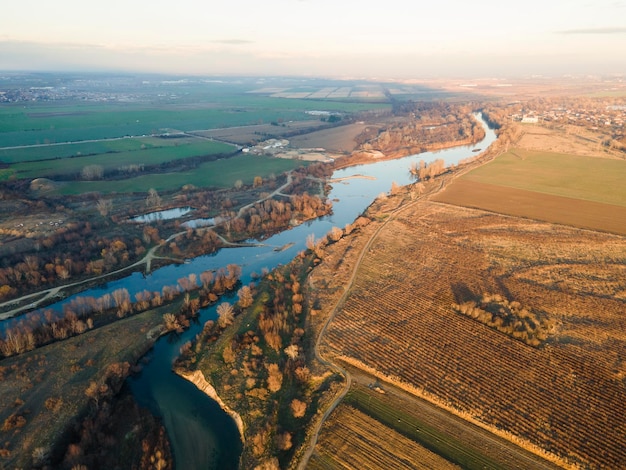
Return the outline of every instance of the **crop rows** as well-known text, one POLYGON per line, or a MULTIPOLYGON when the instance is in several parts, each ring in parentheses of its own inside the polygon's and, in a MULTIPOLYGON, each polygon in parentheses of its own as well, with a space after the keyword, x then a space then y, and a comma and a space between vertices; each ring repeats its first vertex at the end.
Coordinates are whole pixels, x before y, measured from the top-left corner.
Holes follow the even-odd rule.
POLYGON ((327 464, 324 468, 353 468, 366 469, 397 468, 430 468, 447 469, 458 468, 437 455, 360 411, 348 406, 340 406, 326 423, 323 433, 316 450, 327 464))
MULTIPOLYGON (((626 389, 614 372, 615 363, 624 360, 623 319, 618 313, 625 308, 623 302, 582 293, 560 291, 552 285, 531 284, 512 275, 519 260, 507 259, 508 267, 485 246, 486 240, 498 240, 497 247, 524 242, 500 230, 502 217, 473 217, 470 212, 438 209, 418 225, 405 222, 394 223, 383 232, 362 265, 351 295, 329 329, 327 342, 336 352, 356 359, 388 376, 435 396, 438 400, 491 426, 510 433, 547 451, 594 468, 617 468, 626 465, 626 424, 622 418, 626 413, 626 389), (547 346, 537 349, 529 347, 454 311, 452 303, 467 300, 462 296, 497 290, 515 300, 555 315, 561 323, 560 329, 547 346), (595 341, 592 332, 603 331, 603 340, 595 341), (587 303, 597 307, 591 312, 582 309, 587 303), (408 253, 415 261, 406 263, 408 253), (454 232, 459 225, 464 226, 462 231, 454 232)), ((525 241, 529 251, 542 233, 525 241)), ((420 214, 434 206, 421 206, 420 214)), ((545 251, 537 262, 545 262, 545 251)))

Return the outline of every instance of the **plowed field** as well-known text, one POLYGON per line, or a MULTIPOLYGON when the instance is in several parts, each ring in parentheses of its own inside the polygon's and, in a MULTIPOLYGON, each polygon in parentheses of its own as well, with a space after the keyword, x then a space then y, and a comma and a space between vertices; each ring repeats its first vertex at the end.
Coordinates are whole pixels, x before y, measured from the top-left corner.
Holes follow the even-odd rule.
POLYGON ((584 200, 558 196, 498 185, 478 182, 464 179, 458 179, 434 198, 434 200, 467 207, 478 208, 494 212, 578 227, 626 235, 626 207, 584 200))

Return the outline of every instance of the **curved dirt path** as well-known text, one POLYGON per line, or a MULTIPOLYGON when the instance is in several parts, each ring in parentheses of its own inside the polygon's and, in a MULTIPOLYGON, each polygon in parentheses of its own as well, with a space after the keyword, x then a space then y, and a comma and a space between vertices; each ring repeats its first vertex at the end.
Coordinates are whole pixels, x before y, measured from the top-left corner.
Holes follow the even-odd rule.
MULTIPOLYGON (((306 467, 310 458, 313 453, 323 424, 334 409, 338 406, 350 389, 352 380, 352 377, 349 371, 339 365, 328 360, 323 357, 320 351, 320 345, 324 335, 328 327, 338 312, 343 306, 346 300, 350 294, 355 281, 362 261, 369 251, 371 246, 377 238, 382 230, 398 213, 415 204, 426 195, 423 195, 415 200, 399 207, 392 211, 389 216, 376 230, 371 236, 361 251, 356 261, 350 277, 344 288, 344 292, 336 304, 319 332, 314 348, 315 357, 321 363, 341 373, 346 379, 345 385, 341 392, 336 396, 322 416, 315 425, 306 451, 305 451, 298 467, 299 470, 304 470, 306 467)), ((438 189, 432 193, 439 191, 438 189)))
POLYGON ((320 345, 323 337, 329 325, 342 307, 350 293, 356 279, 361 263, 382 230, 400 213, 416 204, 425 197, 431 196, 445 189, 446 185, 456 178, 492 159, 487 159, 474 165, 471 164, 462 169, 441 175, 439 185, 420 195, 414 200, 401 205, 389 213, 389 215, 370 237, 358 256, 351 274, 344 288, 344 292, 333 308, 329 316, 319 332, 314 348, 315 357, 318 361, 336 371, 340 372, 346 379, 345 386, 330 404, 322 416, 315 424, 306 450, 298 466, 299 470, 305 469, 314 451, 323 423, 343 399, 349 390, 353 379, 349 371, 339 365, 324 358, 320 351, 320 345))

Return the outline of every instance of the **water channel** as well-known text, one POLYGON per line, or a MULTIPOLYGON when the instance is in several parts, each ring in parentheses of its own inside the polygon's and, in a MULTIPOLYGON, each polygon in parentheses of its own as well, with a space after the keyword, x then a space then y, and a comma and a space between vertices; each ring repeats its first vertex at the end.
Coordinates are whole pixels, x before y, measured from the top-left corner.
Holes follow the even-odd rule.
MULTIPOLYGON (((447 167, 475 154, 476 149, 486 149, 497 137, 483 120, 487 136, 476 145, 459 147, 339 170, 333 173, 333 179, 345 178, 356 174, 374 178, 353 178, 334 183, 329 197, 333 202, 333 213, 262 240, 264 246, 225 248, 214 254, 193 258, 188 264, 165 266, 147 276, 137 273, 83 292, 78 295, 98 297, 121 288, 127 289, 131 297, 143 290, 160 291, 162 286, 175 284, 178 278, 235 263, 242 267, 242 284, 250 283, 252 273, 260 273, 265 268, 270 270, 280 264, 286 264, 300 251, 305 249, 306 237, 313 233, 316 239, 325 235, 334 227, 343 227, 360 215, 379 194, 389 192, 392 182, 402 185, 411 183, 409 169, 412 162, 443 159, 447 167), (294 244, 282 252, 274 249, 288 244, 294 244)), ((150 360, 139 375, 129 378, 128 384, 137 401, 162 419, 171 441, 177 469, 222 469, 237 468, 242 448, 238 431, 233 421, 217 404, 194 386, 171 371, 172 362, 178 356, 181 345, 193 339, 206 321, 217 317, 214 306, 201 310, 197 323, 178 336, 169 335, 158 340, 149 356, 150 360)), ((63 303, 70 301, 71 297, 49 307, 61 312, 63 303)))

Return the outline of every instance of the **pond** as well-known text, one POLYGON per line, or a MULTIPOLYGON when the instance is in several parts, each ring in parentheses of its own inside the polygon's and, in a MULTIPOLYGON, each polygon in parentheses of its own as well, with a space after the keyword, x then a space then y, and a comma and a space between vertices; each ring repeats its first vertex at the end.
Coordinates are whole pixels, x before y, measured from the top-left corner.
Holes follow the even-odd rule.
POLYGON ((162 220, 167 220, 176 219, 181 217, 187 214, 193 210, 191 207, 184 207, 180 208, 173 208, 165 210, 153 212, 131 218, 129 222, 142 223, 148 223, 157 221, 162 220))

